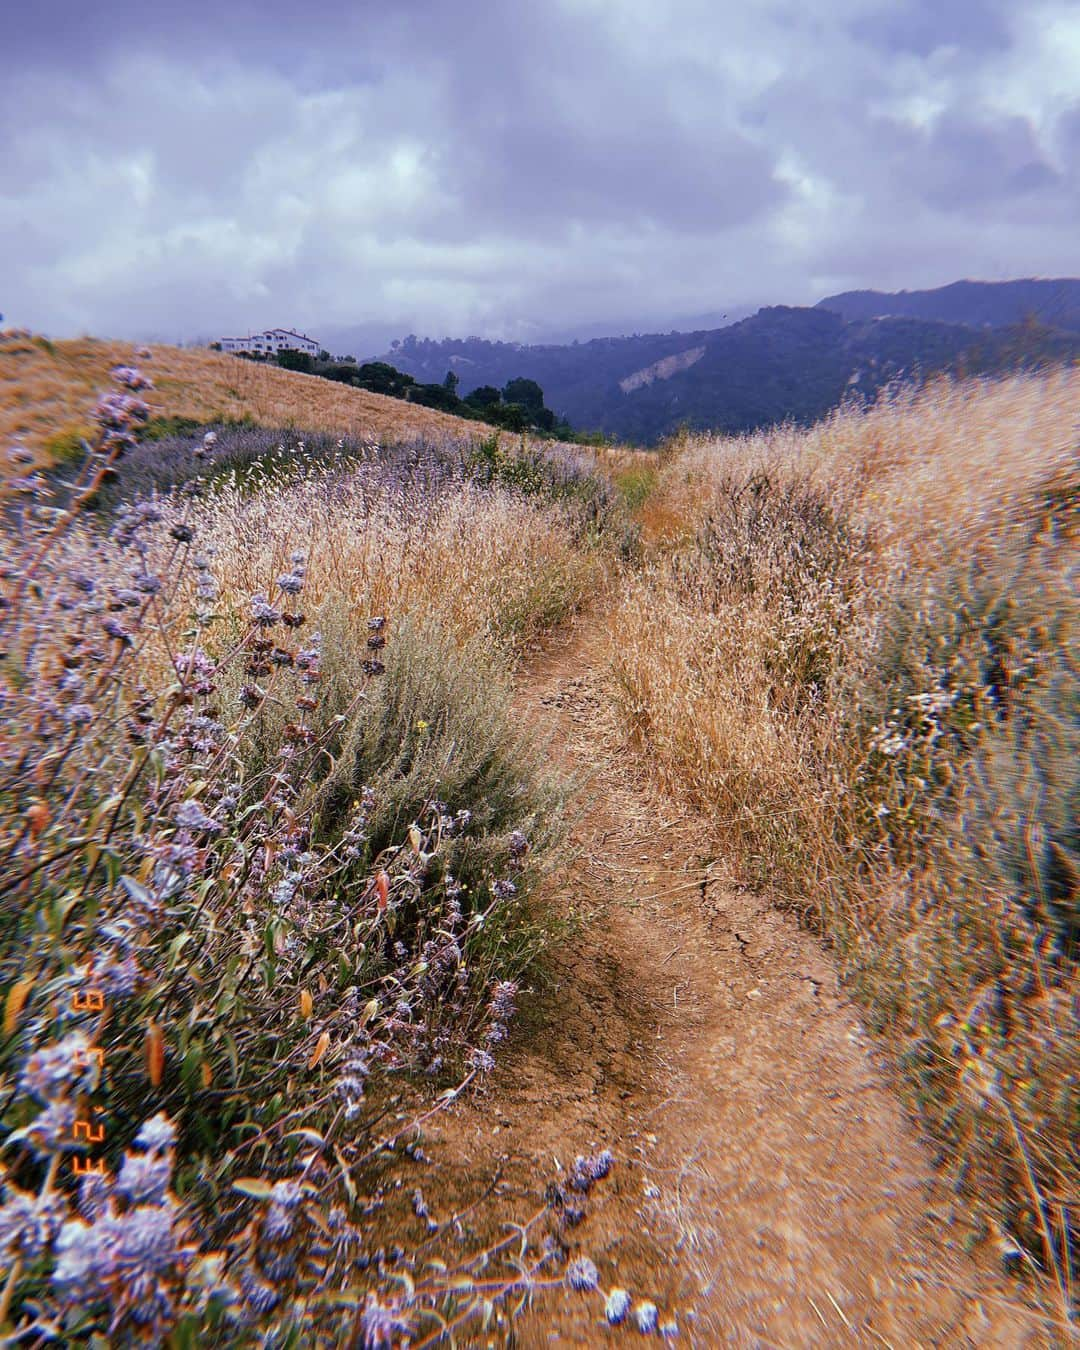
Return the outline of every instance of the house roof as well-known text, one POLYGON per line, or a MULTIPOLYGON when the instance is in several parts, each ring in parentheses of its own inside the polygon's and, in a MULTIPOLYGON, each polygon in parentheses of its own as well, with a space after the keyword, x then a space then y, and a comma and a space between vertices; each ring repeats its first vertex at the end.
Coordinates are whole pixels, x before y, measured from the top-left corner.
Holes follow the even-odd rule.
POLYGON ((217 341, 227 341, 248 342, 271 336, 277 335, 294 337, 314 344, 319 345, 317 340, 305 335, 297 333, 292 330, 287 330, 280 328, 276 328, 240 337, 221 337, 217 341))

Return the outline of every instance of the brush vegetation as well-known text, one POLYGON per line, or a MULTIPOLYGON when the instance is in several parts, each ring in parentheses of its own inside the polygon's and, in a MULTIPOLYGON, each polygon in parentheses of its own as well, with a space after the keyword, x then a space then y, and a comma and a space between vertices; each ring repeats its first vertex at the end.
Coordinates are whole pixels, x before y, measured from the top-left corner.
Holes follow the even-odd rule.
POLYGON ((978 1204, 985 1227, 1049 1275, 1065 1301, 1078 1246, 1066 1209, 1080 1187, 1075 1145, 1080 1114, 1080 1038, 1077 1034, 1080 944, 1080 672, 1077 665, 1078 466, 1075 441, 1080 372, 937 384, 919 393, 892 391, 868 411, 843 409, 807 431, 785 428, 732 440, 683 437, 667 446, 657 491, 640 508, 648 561, 626 581, 612 621, 614 679, 623 722, 665 783, 703 808, 746 875, 798 909, 827 935, 874 1028, 887 1039, 919 1116, 939 1141, 955 1184, 978 1204))
POLYGON ((93 454, 62 493, 32 474, 21 483, 17 518, 3 533, 0 830, 5 886, 0 912, 0 1114, 6 1139, 0 1201, 0 1326, 21 1337, 58 1336, 65 1344, 378 1345, 481 1315, 519 1284, 521 1251, 505 1269, 500 1252, 468 1254, 491 1272, 481 1288, 452 1249, 441 1273, 376 1248, 379 1178, 387 1166, 408 1167, 420 1117, 490 1070, 513 1015, 518 983, 560 929, 531 896, 560 849, 563 789, 510 712, 511 670, 524 646, 583 602, 604 567, 601 543, 618 525, 615 499, 578 459, 525 457, 417 442, 381 456, 369 442, 303 447, 287 432, 232 428, 220 463, 214 435, 189 447, 185 470, 167 443, 149 494, 101 495, 145 449, 136 438, 149 419, 139 371, 119 369, 120 390, 99 403, 93 454))
POLYGON ((181 433, 220 424, 292 429, 385 442, 427 440, 480 440, 490 433, 484 425, 430 407, 309 375, 201 348, 182 349, 161 344, 143 356, 132 344, 89 338, 54 341, 12 330, 0 334, 0 446, 19 441, 38 464, 82 462, 82 439, 95 434, 91 410, 99 391, 108 384, 110 370, 117 366, 145 366, 155 379, 151 402, 156 418, 139 435, 155 438, 172 428, 181 433))

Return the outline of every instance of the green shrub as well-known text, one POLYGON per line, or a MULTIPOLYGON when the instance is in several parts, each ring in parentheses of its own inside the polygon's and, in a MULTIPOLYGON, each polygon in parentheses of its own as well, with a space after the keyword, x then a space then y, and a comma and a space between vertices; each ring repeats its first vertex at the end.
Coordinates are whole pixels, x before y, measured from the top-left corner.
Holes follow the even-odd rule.
POLYGON ((51 461, 57 466, 70 467, 81 463, 86 454, 84 434, 80 428, 69 428, 55 433, 46 440, 44 448, 51 461))
MULTIPOLYGON (((464 888, 463 913, 480 915, 492 902, 492 885, 515 869, 516 831, 528 839, 528 861, 516 884, 526 891, 561 839, 561 793, 545 769, 539 748, 519 728, 510 710, 511 684, 490 651, 479 642, 463 650, 432 621, 407 617, 394 624, 385 653, 385 672, 369 687, 367 702, 340 739, 333 770, 322 784, 320 829, 333 838, 362 787, 374 792, 375 807, 368 819, 367 860, 394 843, 433 798, 442 803, 447 820, 470 816, 468 834, 448 835, 440 852, 439 875, 429 879, 438 890, 450 875, 464 888)), ((361 662, 371 656, 364 642, 367 636, 344 609, 328 605, 320 616, 324 662, 330 681, 323 694, 323 717, 346 705, 362 677, 361 662)), ((501 905, 474 934, 497 979, 512 979, 540 949, 542 929, 515 903, 501 905)))

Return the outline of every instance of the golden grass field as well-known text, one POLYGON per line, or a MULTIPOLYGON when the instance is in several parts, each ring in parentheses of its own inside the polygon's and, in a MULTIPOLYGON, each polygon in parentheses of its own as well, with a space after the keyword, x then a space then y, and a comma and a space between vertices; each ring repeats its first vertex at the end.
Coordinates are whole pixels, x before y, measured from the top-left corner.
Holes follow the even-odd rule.
MULTIPOLYGON (((1076 824, 1078 741, 1077 581, 1080 576, 1080 368, 887 392, 870 409, 843 408, 808 429, 784 427, 738 438, 678 435, 660 452, 572 447, 576 467, 612 481, 640 530, 640 548, 586 529, 586 504, 468 482, 428 501, 420 478, 404 491, 364 489, 394 441, 460 442, 492 435, 487 425, 211 351, 156 347, 148 360, 129 344, 0 335, 0 446, 19 437, 43 464, 65 453, 60 439, 90 432, 90 411, 117 364, 138 364, 155 380, 148 400, 158 414, 378 439, 384 451, 354 475, 284 463, 258 483, 222 479, 190 504, 178 493, 140 566, 167 579, 177 550, 166 527, 188 518, 217 590, 202 642, 215 660, 238 648, 256 593, 271 594, 295 549, 305 558, 304 605, 325 637, 323 701, 310 726, 324 736, 365 679, 371 614, 388 615, 426 672, 404 727, 428 729, 427 691, 446 662, 424 631, 430 623, 461 656, 457 680, 480 715, 533 640, 590 603, 605 627, 611 696, 626 736, 666 790, 696 809, 708 846, 748 883, 795 910, 825 938, 953 1182, 981 1219, 985 1235, 1035 1254, 1067 1305, 1079 1245, 1063 1209, 1080 1191, 1075 1132, 1080 1105, 1080 847, 1076 824)), ((164 588, 128 665, 134 686, 167 689, 206 579, 183 575, 164 588)), ((78 574, 95 575, 102 596, 131 586, 131 558, 107 552, 94 520, 75 520, 48 563, 60 590, 78 574)), ((48 680, 64 676, 67 637, 46 592, 19 612, 20 639, 48 680)), ((100 746, 84 731, 87 776, 131 753, 103 702, 100 746)), ((13 762, 36 764, 39 748, 14 754, 18 737, 36 735, 36 694, 28 681, 25 713, 9 718, 13 762)), ((260 734, 274 753, 288 721, 270 698, 260 734)), ((14 794, 11 830, 18 836, 24 799, 14 794)), ((230 685, 231 718, 245 719, 230 685)))
POLYGON ((259 425, 382 439, 407 439, 420 434, 477 438, 491 432, 485 425, 317 377, 268 366, 206 349, 155 346, 149 359, 136 355, 142 349, 128 343, 89 338, 51 342, 43 338, 0 332, 0 444, 19 439, 45 464, 51 459, 48 447, 53 438, 90 432, 90 414, 98 395, 110 385, 109 370, 118 365, 136 365, 155 381, 148 400, 155 414, 188 417, 205 423, 247 417, 259 425))
MULTIPOLYGON (((784 428, 739 438, 683 437, 668 447, 656 486, 639 510, 647 552, 644 568, 627 576, 611 621, 611 660, 623 722, 663 783, 707 813, 720 848, 754 880, 797 908, 828 937, 874 1028, 885 1037, 924 1123, 944 1142, 956 1182, 977 1199, 988 1225, 1047 1251, 1046 1227, 1080 1185, 1074 1134, 1080 1103, 1080 1043, 1076 1019, 1080 860, 1076 832, 1078 546, 1080 370, 981 381, 939 381, 918 392, 893 393, 868 411, 841 410, 808 430, 784 428)), ((1065 1239, 1059 1235, 1059 1285, 1068 1280, 1065 1239)))

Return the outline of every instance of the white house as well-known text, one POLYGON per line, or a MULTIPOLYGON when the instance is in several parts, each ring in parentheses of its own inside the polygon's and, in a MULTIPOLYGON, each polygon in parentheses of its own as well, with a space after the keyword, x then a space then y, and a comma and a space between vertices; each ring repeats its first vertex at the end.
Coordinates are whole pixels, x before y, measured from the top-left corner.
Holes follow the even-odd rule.
POLYGON ((317 356, 321 348, 319 343, 307 336, 288 330, 277 328, 245 337, 222 338, 217 341, 221 350, 227 352, 241 352, 265 355, 274 354, 282 350, 296 350, 317 356))

